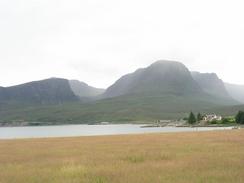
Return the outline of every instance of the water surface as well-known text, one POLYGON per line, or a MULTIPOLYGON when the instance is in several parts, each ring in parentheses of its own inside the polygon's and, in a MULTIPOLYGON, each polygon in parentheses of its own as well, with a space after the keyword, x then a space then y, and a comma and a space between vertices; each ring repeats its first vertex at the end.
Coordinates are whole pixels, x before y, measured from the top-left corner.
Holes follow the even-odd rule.
POLYGON ((70 125, 50 126, 46 126, 24 127, 0 127, 0 139, 5 139, 26 138, 30 138, 53 137, 64 137, 87 136, 105 135, 128 134, 137 134, 146 133, 167 132, 182 132, 203 131, 232 129, 232 127, 201 127, 197 128, 183 127, 156 127, 154 128, 150 127, 146 127, 140 128, 144 125, 132 124, 119 124, 117 125, 70 125))

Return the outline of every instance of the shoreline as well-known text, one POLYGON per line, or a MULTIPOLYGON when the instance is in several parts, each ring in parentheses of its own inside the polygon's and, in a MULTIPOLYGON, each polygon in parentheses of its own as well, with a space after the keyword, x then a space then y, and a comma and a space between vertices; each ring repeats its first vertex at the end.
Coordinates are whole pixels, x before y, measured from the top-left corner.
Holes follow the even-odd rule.
POLYGON ((125 122, 117 122, 119 123, 113 122, 101 122, 83 123, 64 123, 46 122, 0 122, 0 128, 5 127, 38 127, 53 126, 80 125, 120 125, 125 124, 144 125, 142 128, 147 128, 170 127, 234 127, 243 126, 243 125, 235 123, 227 124, 215 124, 197 125, 179 124, 170 124, 166 125, 156 124, 152 122, 144 121, 127 121, 125 122))

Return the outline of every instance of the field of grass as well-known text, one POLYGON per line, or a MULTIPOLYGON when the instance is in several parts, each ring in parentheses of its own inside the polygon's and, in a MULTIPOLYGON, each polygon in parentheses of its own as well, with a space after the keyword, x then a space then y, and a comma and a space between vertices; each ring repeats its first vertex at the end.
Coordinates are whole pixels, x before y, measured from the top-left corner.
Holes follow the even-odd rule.
POLYGON ((174 133, 151 134, 131 135, 105 136, 90 137, 62 138, 30 139, 12 140, 0 140, 0 183, 105 183, 199 183, 244 183, 244 130, 232 130, 230 131, 202 132, 174 133))

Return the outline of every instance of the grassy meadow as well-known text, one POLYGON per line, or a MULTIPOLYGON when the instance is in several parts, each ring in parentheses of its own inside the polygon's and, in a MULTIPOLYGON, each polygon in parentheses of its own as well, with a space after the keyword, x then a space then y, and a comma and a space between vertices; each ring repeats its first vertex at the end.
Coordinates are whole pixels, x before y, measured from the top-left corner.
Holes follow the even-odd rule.
POLYGON ((177 183, 213 183, 217 182, 226 183, 244 183, 244 130, 231 130, 229 131, 201 132, 170 133, 131 135, 101 136, 91 137, 63 138, 25 139, 15 140, 0 140, 0 183, 177 183))

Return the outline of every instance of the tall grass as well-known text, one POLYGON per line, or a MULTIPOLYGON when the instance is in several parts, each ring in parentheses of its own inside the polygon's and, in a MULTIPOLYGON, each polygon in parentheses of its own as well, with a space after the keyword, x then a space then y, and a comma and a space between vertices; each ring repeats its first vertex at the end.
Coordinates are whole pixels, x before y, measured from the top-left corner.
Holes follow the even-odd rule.
POLYGON ((164 134, 126 135, 89 137, 69 138, 24 139, 22 140, 0 140, 0 183, 102 183, 179 183, 213 183, 217 182, 226 183, 244 183, 244 130, 234 130, 232 131, 206 132, 196 132, 164 134))

